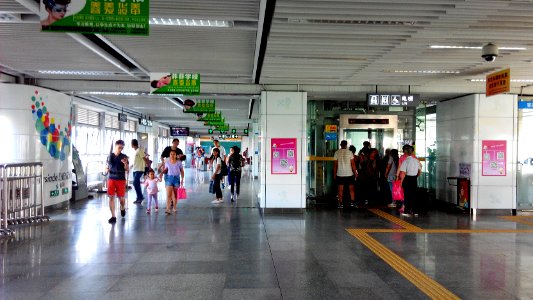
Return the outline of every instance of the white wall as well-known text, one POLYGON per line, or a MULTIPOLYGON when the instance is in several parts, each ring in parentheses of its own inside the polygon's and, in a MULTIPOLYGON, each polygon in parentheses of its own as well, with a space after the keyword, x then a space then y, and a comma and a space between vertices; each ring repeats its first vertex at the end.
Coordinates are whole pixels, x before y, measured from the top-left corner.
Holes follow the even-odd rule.
POLYGON ((47 179, 44 185, 44 205, 48 206, 60 203, 71 198, 71 168, 70 158, 71 138, 66 132, 70 119, 72 100, 70 96, 50 90, 34 86, 0 83, 0 139, 4 145, 0 159, 2 163, 42 162, 44 175, 47 179), (35 102, 39 102, 39 108, 42 108, 42 101, 49 114, 47 125, 32 112, 32 105, 36 105, 35 102), (50 133, 52 120, 58 133, 62 131, 63 135, 58 141, 49 140, 53 137, 50 133), (50 192, 59 190, 59 195, 52 197, 50 192), (68 193, 63 194, 63 188, 68 188, 68 193), (53 155, 59 151, 62 155, 53 155), (34 96, 36 101, 31 100, 34 96))
POLYGON ((305 188, 307 147, 306 132, 307 93, 291 92, 263 92, 261 96, 261 104, 260 108, 261 116, 260 136, 261 142, 261 167, 260 171, 261 185, 261 207, 266 209, 275 208, 297 208, 301 209, 306 207, 306 186, 305 188), (271 142, 272 138, 297 138, 297 174, 271 174, 271 142))
POLYGON ((449 202, 456 203, 456 187, 448 185, 446 177, 455 177, 459 175, 459 163, 471 163, 471 204, 473 209, 516 209, 516 185, 517 113, 517 97, 513 95, 498 95, 490 97, 478 94, 470 95, 447 101, 438 103, 437 108, 437 160, 436 164, 437 176, 437 199, 449 202), (481 159, 481 148, 482 140, 507 140, 507 169, 506 176, 482 176, 481 159))

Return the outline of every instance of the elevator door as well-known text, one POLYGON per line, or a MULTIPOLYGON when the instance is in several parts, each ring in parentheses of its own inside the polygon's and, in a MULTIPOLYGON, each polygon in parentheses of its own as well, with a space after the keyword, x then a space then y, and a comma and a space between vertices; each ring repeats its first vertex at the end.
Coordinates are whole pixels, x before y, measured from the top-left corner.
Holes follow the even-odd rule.
POLYGON ((394 129, 376 129, 371 128, 367 129, 344 129, 344 139, 347 140, 349 145, 354 145, 358 152, 363 146, 363 142, 368 141, 370 142, 373 148, 377 148, 381 155, 383 154, 385 149, 389 148, 391 149, 395 147, 394 142, 394 129))
POLYGON ((533 209, 533 141, 531 138, 531 131, 533 127, 533 109, 519 109, 518 128, 518 161, 517 184, 517 209, 522 210, 529 210, 533 209))

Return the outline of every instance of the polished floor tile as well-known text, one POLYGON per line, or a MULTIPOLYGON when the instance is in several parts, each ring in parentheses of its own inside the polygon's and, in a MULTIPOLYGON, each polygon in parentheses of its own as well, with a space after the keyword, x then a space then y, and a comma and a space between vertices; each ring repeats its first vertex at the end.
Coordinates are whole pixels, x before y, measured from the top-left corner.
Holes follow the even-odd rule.
MULTIPOLYGON (((162 192, 159 196, 159 212, 146 213, 146 206, 133 204, 134 192, 130 191, 126 217, 111 225, 106 222, 109 217, 107 197, 102 195, 72 204, 69 210, 53 211, 50 223, 17 227, 17 237, 13 240, 0 240, 0 299, 341 299, 428 299, 425 294, 345 230, 349 228, 391 229, 399 226, 365 209, 344 214, 336 210, 310 210, 298 215, 263 215, 257 207, 257 181, 245 176, 240 199, 235 203, 229 202, 229 190, 224 190, 226 203, 218 205, 211 205, 212 195, 208 194, 206 173, 200 172, 188 177, 186 184, 189 198, 178 203, 176 214, 166 216, 164 212, 165 198, 162 192)), ((533 299, 533 233, 438 233, 395 232, 391 233, 370 233, 372 238, 463 299, 533 299)), ((403 219, 424 229, 533 229, 529 226, 492 216, 478 216, 474 221, 469 216, 432 212, 428 217, 403 219)))

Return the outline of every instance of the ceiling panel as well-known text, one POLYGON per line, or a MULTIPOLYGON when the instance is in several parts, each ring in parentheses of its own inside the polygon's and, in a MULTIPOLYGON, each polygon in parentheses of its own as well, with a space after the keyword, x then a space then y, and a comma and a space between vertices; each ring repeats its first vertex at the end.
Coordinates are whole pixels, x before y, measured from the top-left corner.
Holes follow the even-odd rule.
POLYGON ((121 71, 64 33, 53 33, 41 32, 38 23, 0 23, 0 64, 8 66, 18 71, 26 73, 30 73, 37 70, 76 70, 99 71, 110 71, 116 72, 121 71))
POLYGON ((246 30, 214 28, 184 28, 172 26, 151 26, 150 37, 107 36, 107 38, 138 62, 150 72, 189 72, 200 73, 203 80, 213 80, 217 82, 251 82, 252 74, 256 32, 246 30))

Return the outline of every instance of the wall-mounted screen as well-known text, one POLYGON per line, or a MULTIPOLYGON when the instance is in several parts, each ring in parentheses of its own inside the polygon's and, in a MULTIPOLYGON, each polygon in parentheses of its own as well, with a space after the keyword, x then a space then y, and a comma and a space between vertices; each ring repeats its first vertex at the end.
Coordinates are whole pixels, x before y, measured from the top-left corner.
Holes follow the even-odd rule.
POLYGON ((170 132, 171 136, 189 136, 189 127, 170 127, 170 132))

